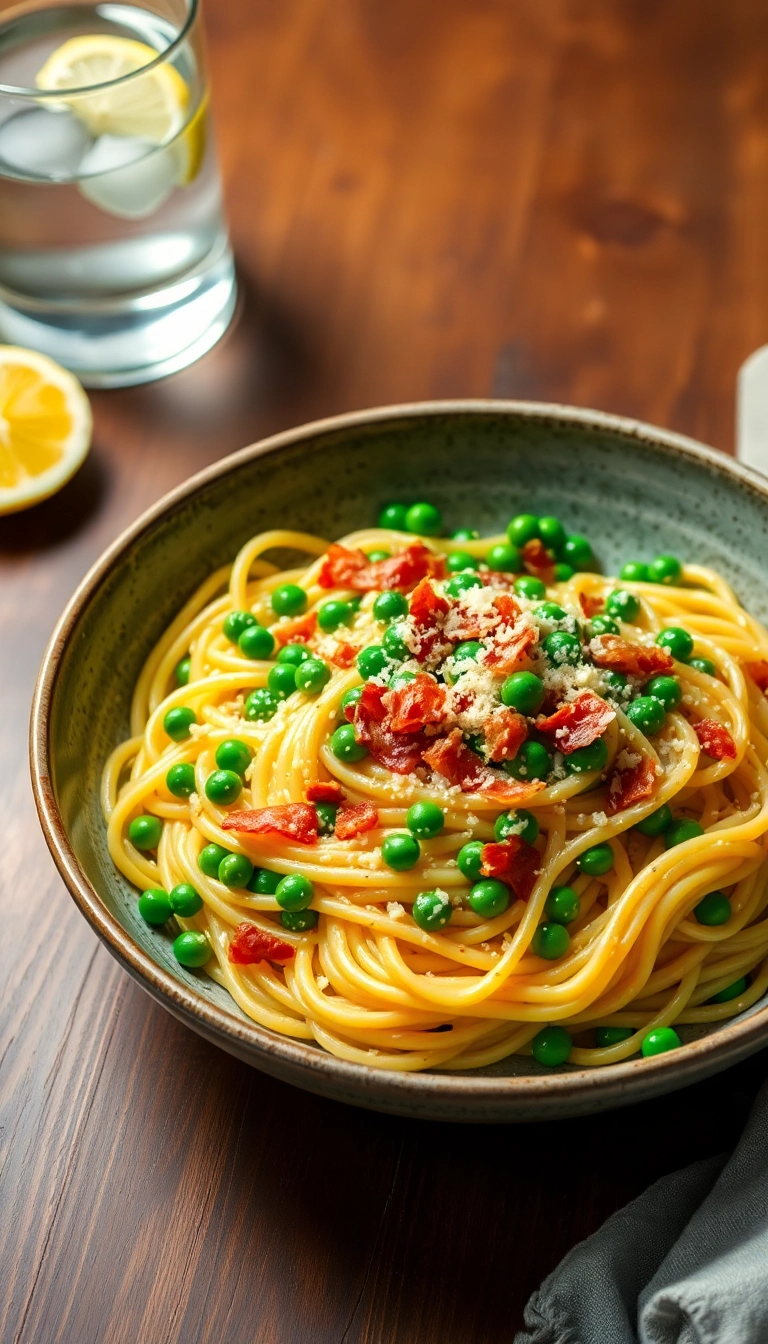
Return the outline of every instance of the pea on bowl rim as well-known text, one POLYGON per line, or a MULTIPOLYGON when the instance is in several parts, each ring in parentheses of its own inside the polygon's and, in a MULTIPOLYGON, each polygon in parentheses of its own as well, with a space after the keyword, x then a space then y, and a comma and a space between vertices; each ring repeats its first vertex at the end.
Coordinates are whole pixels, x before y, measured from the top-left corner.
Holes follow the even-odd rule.
POLYGON ((62 660, 79 619, 98 589, 141 536, 159 525, 194 494, 243 463, 340 430, 414 418, 486 415, 613 433, 707 468, 740 484, 768 504, 768 480, 724 454, 686 436, 615 414, 553 403, 487 399, 464 399, 395 404, 323 418, 270 436, 216 461, 171 490, 144 512, 107 547, 80 582, 53 631, 37 677, 30 718, 30 766, 35 801, 45 839, 60 874, 79 909, 118 962, 167 1010, 207 1039, 263 1071, 308 1090, 358 1106, 407 1116, 454 1121, 489 1122, 565 1117, 624 1105, 689 1084, 739 1061, 768 1043, 768 1004, 670 1052, 601 1068, 504 1077, 439 1072, 398 1073, 337 1059, 316 1045, 281 1036, 206 1000, 153 961, 111 914, 79 865, 53 792, 49 714, 62 660))

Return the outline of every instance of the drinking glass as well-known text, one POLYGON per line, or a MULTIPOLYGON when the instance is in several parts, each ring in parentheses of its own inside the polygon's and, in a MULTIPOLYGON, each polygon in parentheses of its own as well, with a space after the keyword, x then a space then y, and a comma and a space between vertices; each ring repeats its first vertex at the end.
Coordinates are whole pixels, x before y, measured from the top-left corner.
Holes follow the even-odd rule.
POLYGON ((49 355, 76 373, 87 386, 118 386, 148 381, 184 367, 208 350, 227 329, 237 298, 234 271, 222 206, 220 178, 211 124, 199 0, 150 0, 151 7, 89 0, 13 5, 0 0, 0 342, 30 347, 49 355))

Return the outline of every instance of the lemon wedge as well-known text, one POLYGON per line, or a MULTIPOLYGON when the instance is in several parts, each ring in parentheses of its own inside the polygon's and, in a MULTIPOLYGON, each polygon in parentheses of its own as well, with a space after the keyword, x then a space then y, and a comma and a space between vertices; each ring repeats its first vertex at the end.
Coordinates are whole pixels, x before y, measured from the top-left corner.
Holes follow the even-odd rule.
POLYGON ((56 492, 79 468, 89 449, 92 431, 92 418, 88 399, 81 385, 73 375, 45 356, 19 347, 0 346, 0 514, 10 513, 32 505, 56 492))

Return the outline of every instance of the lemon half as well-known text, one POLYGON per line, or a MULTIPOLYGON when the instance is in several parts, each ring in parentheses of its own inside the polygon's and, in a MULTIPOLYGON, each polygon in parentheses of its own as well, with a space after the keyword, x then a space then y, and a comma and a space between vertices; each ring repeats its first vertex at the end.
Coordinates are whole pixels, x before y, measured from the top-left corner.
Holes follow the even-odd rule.
POLYGON ((82 464, 91 443, 92 419, 89 401, 81 385, 73 375, 45 356, 19 347, 0 346, 0 514, 15 512, 46 498, 63 486, 82 464))

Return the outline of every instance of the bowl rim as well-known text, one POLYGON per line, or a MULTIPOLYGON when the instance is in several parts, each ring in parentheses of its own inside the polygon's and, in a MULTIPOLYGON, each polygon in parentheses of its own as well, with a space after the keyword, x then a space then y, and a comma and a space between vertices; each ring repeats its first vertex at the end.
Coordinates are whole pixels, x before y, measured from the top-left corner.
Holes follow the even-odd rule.
POLYGON ((768 480, 725 454, 689 437, 633 419, 591 409, 544 402, 486 399, 453 399, 394 404, 322 418, 266 437, 209 465, 169 491, 119 534, 85 573, 52 632, 37 678, 31 709, 29 747, 33 793, 44 837, 61 877, 82 914, 119 963, 157 1000, 190 1026, 240 1058, 296 1084, 378 1109, 456 1119, 511 1119, 568 1113, 569 1103, 585 1110, 634 1102, 654 1092, 680 1087, 760 1049, 768 1038, 768 1004, 672 1052, 645 1059, 634 1059, 603 1069, 578 1069, 534 1075, 488 1076, 442 1072, 392 1072, 340 1059, 314 1044, 284 1037, 207 1000, 152 960, 109 911, 76 859, 54 794, 50 755, 49 713, 63 658, 83 611, 135 542, 193 495, 245 463, 315 438, 345 430, 417 418, 487 415, 616 434, 711 469, 745 487, 768 504, 768 480))

